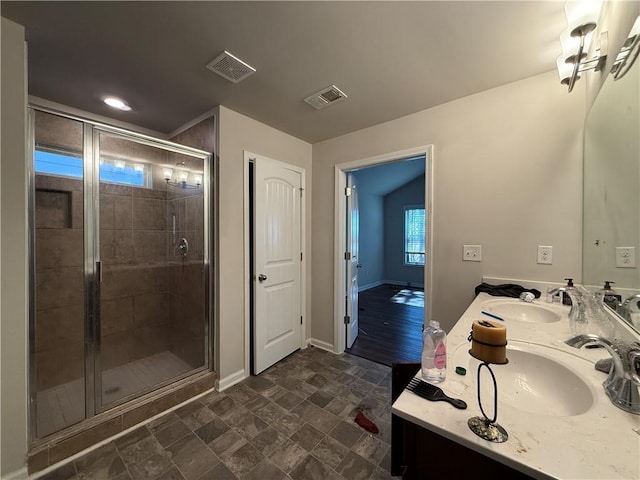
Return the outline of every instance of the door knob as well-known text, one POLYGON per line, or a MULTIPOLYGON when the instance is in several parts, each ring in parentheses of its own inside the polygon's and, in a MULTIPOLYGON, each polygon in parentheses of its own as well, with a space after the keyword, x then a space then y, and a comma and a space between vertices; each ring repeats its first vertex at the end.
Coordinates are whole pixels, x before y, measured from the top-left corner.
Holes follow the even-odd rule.
POLYGON ((261 282, 265 281, 266 279, 267 281, 267 276, 263 274, 259 274, 258 279, 261 282))

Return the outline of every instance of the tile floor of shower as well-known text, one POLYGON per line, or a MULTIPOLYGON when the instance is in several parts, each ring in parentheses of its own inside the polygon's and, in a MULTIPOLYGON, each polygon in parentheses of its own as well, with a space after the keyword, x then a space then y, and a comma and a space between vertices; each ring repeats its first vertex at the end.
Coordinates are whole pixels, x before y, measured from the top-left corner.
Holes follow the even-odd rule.
MULTIPOLYGON (((170 351, 164 351, 154 355, 106 370, 102 374, 102 403, 106 405, 133 394, 151 389, 152 387, 189 372, 193 367, 170 351)), ((82 421, 85 417, 85 384, 83 378, 78 379, 41 391, 37 393, 37 431, 40 438, 82 421)))
POLYGON ((320 480, 393 479, 390 475, 391 407, 391 368, 348 354, 338 356, 313 347, 294 353, 258 376, 253 376, 222 392, 210 392, 148 423, 41 476, 39 480, 65 480, 94 479, 117 480, 159 479, 166 480, 320 480), (379 427, 379 433, 373 434, 362 429, 354 421, 357 411, 361 411, 379 427))

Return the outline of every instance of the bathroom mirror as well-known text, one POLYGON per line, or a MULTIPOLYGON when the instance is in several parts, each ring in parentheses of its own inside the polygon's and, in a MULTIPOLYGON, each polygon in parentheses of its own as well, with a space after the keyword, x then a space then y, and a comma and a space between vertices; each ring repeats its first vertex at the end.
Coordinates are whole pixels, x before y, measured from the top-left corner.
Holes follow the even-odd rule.
POLYGON ((615 282, 614 288, 622 290, 623 297, 629 297, 629 292, 640 290, 640 82, 640 60, 638 60, 624 77, 614 80, 613 75, 609 75, 587 116, 584 134, 584 185, 583 284, 588 285, 603 285, 606 280, 615 282), (635 255, 635 268, 621 268, 620 264, 632 262, 635 255), (620 247, 634 247, 635 250, 620 251, 620 247))

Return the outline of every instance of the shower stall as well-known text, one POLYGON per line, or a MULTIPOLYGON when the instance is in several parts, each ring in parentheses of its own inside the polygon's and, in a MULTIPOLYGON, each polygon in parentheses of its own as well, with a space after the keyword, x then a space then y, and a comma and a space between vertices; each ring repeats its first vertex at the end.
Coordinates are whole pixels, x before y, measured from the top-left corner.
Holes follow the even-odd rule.
POLYGON ((41 439, 125 403, 211 368, 211 294, 209 262, 211 248, 209 230, 211 156, 206 152, 42 109, 32 107, 29 112, 32 159, 30 175, 31 254, 30 369, 30 419, 32 440, 41 439))

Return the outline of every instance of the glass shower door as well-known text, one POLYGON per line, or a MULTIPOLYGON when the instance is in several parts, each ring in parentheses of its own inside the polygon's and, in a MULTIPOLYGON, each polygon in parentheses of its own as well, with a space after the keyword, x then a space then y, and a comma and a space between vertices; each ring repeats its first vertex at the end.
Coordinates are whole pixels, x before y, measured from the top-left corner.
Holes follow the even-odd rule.
POLYGON ((30 272, 29 352, 30 440, 45 440, 68 428, 109 409, 210 367, 209 206, 210 155, 198 150, 34 107, 29 108, 30 148, 34 160, 30 167, 30 272))
POLYGON ((83 123, 52 114, 31 110, 33 135, 33 186, 31 204, 33 219, 31 230, 32 234, 32 311, 30 317, 30 390, 32 398, 31 416, 35 428, 34 435, 42 438, 85 419, 85 333, 84 256, 84 240, 85 230, 84 213, 83 123))
POLYGON ((99 188, 99 215, 96 250, 98 285, 99 326, 97 330, 96 385, 97 411, 106 409, 186 376, 207 365, 207 250, 205 246, 205 212, 204 159, 165 148, 159 144, 100 130, 94 132, 99 188))

